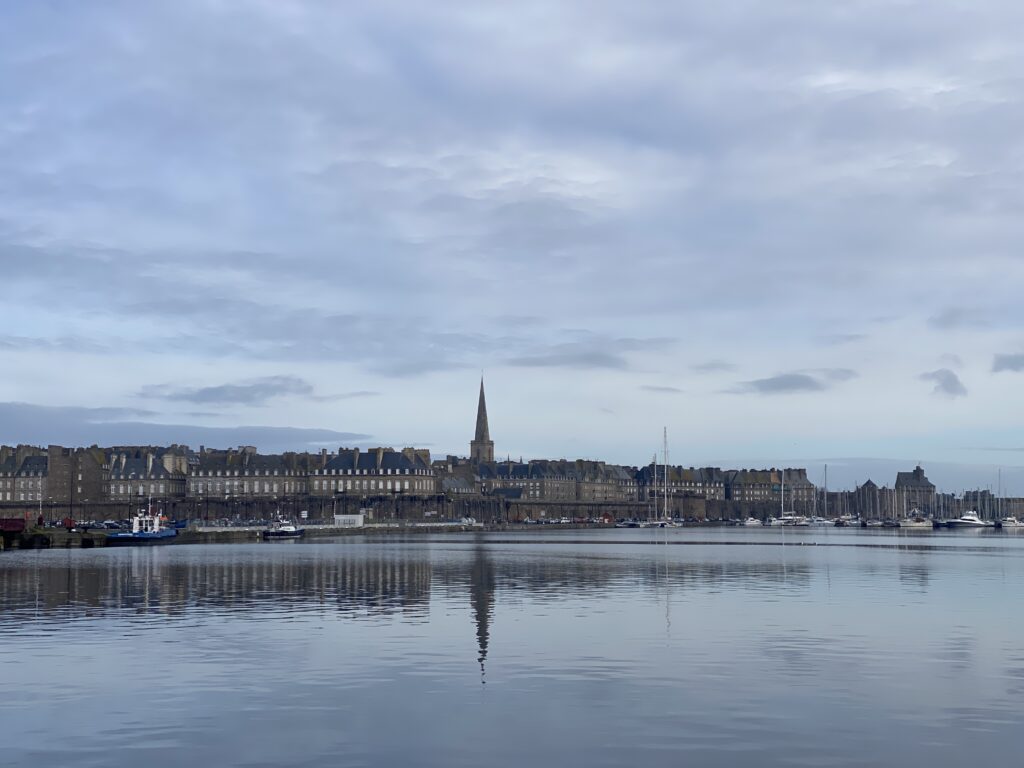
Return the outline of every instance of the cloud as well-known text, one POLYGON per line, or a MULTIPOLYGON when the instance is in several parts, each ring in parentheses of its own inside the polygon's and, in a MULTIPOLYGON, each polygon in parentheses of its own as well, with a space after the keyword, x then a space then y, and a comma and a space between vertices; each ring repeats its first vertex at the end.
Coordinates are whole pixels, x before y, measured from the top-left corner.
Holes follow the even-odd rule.
POLYGON ((857 372, 846 368, 822 368, 820 369, 811 369, 781 374, 771 377, 742 382, 732 389, 726 391, 734 394, 751 393, 766 395, 820 392, 830 389, 834 384, 851 380, 858 376, 857 372))
POLYGON ((854 370, 846 368, 825 368, 821 369, 813 369, 808 372, 817 374, 829 381, 836 382, 842 382, 851 380, 857 378, 859 374, 854 370))
POLYGON ((691 366, 691 370, 697 373, 703 374, 719 372, 729 372, 736 369, 736 365, 723 360, 712 360, 691 366))
POLYGON ((506 358, 505 363, 513 367, 624 370, 630 368, 630 358, 633 354, 664 349, 672 344, 672 340, 665 338, 609 338, 583 331, 574 331, 566 334, 581 340, 545 346, 522 355, 506 358))
POLYGON ((260 426, 211 427, 183 424, 166 424, 123 420, 127 417, 145 414, 131 409, 64 407, 45 406, 23 403, 0 402, 0 421, 4 426, 4 440, 8 442, 45 445, 56 444, 71 446, 84 445, 160 445, 177 444, 216 446, 254 445, 267 452, 279 452, 289 450, 315 450, 328 445, 349 445, 370 439, 370 435, 326 429, 287 428, 260 426))
POLYGON ((684 390, 671 386, 649 385, 642 385, 641 389, 654 393, 673 394, 679 394, 684 392, 684 390))
POLYGON ((919 380, 934 383, 933 394, 950 398, 962 397, 967 395, 967 390, 955 372, 947 368, 943 368, 934 371, 923 373, 919 376, 919 380))
POLYGON ((595 350, 583 350, 568 345, 537 355, 528 355, 510 358, 505 362, 509 365, 519 367, 534 367, 541 368, 558 367, 584 369, 601 369, 622 370, 628 367, 627 362, 623 356, 614 353, 595 350))
POLYGON ((1024 354, 1016 353, 1010 354, 996 354, 994 358, 992 372, 1001 372, 1005 371, 1016 372, 1024 371, 1024 354))
POLYGON ((827 389, 827 385, 820 380, 809 375, 801 373, 788 373, 766 378, 742 382, 732 391, 736 393, 752 393, 768 395, 813 392, 819 392, 827 389))
POLYGON ((262 405, 271 399, 288 396, 310 397, 314 396, 314 388, 306 381, 296 376, 272 376, 235 383, 201 387, 180 387, 166 384, 145 386, 139 393, 140 398, 161 399, 174 402, 186 402, 200 404, 244 405, 262 405))
POLYGON ((944 353, 939 358, 939 362, 945 366, 943 367, 956 368, 963 368, 963 361, 961 357, 955 354, 949 353, 944 353))
POLYGON ((987 327, 992 323, 985 311, 973 308, 954 307, 946 309, 928 318, 929 326, 939 330, 974 329, 987 327))
POLYGON ((868 334, 860 333, 838 333, 836 334, 827 334, 818 337, 818 341, 822 344, 828 346, 837 346, 849 344, 866 339, 868 334))

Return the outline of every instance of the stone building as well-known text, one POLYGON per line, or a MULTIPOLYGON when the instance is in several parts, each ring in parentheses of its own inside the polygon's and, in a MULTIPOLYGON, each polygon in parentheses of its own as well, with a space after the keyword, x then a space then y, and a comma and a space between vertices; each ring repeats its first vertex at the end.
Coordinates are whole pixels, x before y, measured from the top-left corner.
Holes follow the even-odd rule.
POLYGON ((644 499, 662 498, 667 484, 669 497, 725 500, 725 476, 719 468, 700 468, 676 466, 656 466, 652 463, 637 471, 637 482, 640 489, 640 494, 644 499))
POLYGON ((186 493, 190 498, 231 499, 279 498, 284 496, 305 495, 309 490, 308 478, 311 471, 311 457, 307 454, 288 453, 280 455, 269 455, 259 454, 255 447, 247 446, 237 449, 217 450, 202 447, 194 462, 190 462, 186 493))
POLYGON ((787 510, 794 510, 802 512, 810 512, 815 505, 816 486, 807 479, 806 469, 787 468, 783 470, 785 481, 786 506, 787 510))
POLYGON ((187 461, 183 455, 177 455, 173 449, 150 448, 121 448, 111 450, 107 476, 108 498, 113 501, 125 502, 132 499, 155 498, 183 498, 187 493, 187 461))
POLYGON ((936 487, 926 477, 922 468, 918 466, 911 472, 898 472, 894 488, 897 500, 897 505, 902 509, 905 505, 908 510, 916 508, 929 514, 933 511, 936 487))
POLYGON ((312 496, 399 494, 408 495, 434 495, 437 491, 437 478, 430 461, 429 452, 422 449, 407 448, 400 451, 383 447, 362 451, 358 448, 340 449, 310 473, 308 493, 312 496))
POLYGON ((731 501, 743 503, 760 503, 778 501, 781 482, 781 477, 776 470, 756 470, 742 469, 740 470, 731 470, 725 473, 725 484, 726 498, 731 501))

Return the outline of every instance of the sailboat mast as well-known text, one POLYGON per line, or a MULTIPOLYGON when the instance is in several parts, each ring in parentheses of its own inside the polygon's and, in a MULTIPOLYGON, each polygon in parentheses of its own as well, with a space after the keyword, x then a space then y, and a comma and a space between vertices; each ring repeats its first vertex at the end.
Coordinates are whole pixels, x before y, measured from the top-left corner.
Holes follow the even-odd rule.
POLYGON ((785 491, 785 468, 780 469, 781 486, 780 487, 780 515, 784 515, 785 511, 785 499, 784 495, 785 491))
POLYGON ((664 475, 664 501, 663 516, 667 521, 668 517, 668 463, 667 440, 667 427, 663 427, 663 453, 664 475))
POLYGON ((827 470, 827 464, 825 464, 824 473, 824 487, 823 510, 823 517, 828 518, 828 493, 827 470))

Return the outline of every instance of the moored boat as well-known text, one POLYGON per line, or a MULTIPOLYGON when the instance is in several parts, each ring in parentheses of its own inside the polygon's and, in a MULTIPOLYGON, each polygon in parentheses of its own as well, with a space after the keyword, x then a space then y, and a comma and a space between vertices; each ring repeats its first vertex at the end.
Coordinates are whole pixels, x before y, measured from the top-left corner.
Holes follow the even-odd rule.
POLYGON ((1015 517, 1012 516, 1003 518, 999 522, 999 526, 1004 529, 1024 529, 1024 521, 1019 520, 1015 517))
POLYGON ((160 514, 148 510, 144 512, 141 511, 132 518, 132 529, 128 531, 123 531, 107 534, 106 541, 106 546, 152 545, 169 543, 177 537, 177 528, 163 526, 160 514))
POLYGON ((963 513, 960 518, 947 521, 947 527, 957 529, 977 528, 994 527, 994 522, 982 520, 976 511, 970 510, 963 513))
POLYGON ((264 539, 294 539, 302 537, 306 533, 304 529, 298 527, 292 522, 279 518, 261 533, 264 539))
POLYGON ((743 525, 747 527, 751 527, 756 526, 760 527, 763 526, 762 521, 752 516, 750 516, 744 521, 743 525))
POLYGON ((898 521, 900 529, 916 530, 933 529, 933 522, 929 519, 925 517, 917 510, 913 510, 911 515, 898 521))

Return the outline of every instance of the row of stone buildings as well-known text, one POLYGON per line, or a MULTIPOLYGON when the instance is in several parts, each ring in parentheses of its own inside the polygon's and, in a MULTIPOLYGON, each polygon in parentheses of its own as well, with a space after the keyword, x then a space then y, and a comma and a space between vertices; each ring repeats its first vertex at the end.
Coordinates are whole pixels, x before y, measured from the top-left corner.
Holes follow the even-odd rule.
MULTIPOLYGON (((454 457, 433 461, 425 449, 340 448, 336 452, 261 454, 253 447, 222 450, 202 447, 197 451, 181 445, 72 448, 57 446, 42 447, 0 447, 0 502, 74 505, 145 498, 247 499, 301 497, 462 494, 503 496, 510 499, 561 502, 641 502, 655 499, 689 497, 720 501, 765 502, 779 498, 783 470, 729 470, 650 465, 640 468, 588 460, 482 461, 454 457)), ((785 474, 787 500, 796 505, 812 502, 815 490, 802 469, 786 469, 785 474)))
POLYGON ((733 512, 759 511, 767 514, 783 507, 801 512, 847 512, 869 517, 891 517, 915 508, 934 513, 941 512, 942 500, 920 467, 897 476, 894 489, 878 488, 871 480, 850 493, 822 495, 800 468, 726 470, 649 464, 640 468, 589 460, 496 461, 489 429, 484 390, 481 380, 475 432, 467 459, 453 456, 433 462, 427 449, 339 448, 336 452, 261 454, 254 448, 192 450, 184 445, 71 448, 26 446, 0 447, 0 503, 79 506, 100 502, 129 502, 140 499, 258 500, 275 499, 444 495, 448 497, 496 496, 519 502, 646 503, 652 511, 663 503, 680 510, 679 500, 699 499, 733 512))

